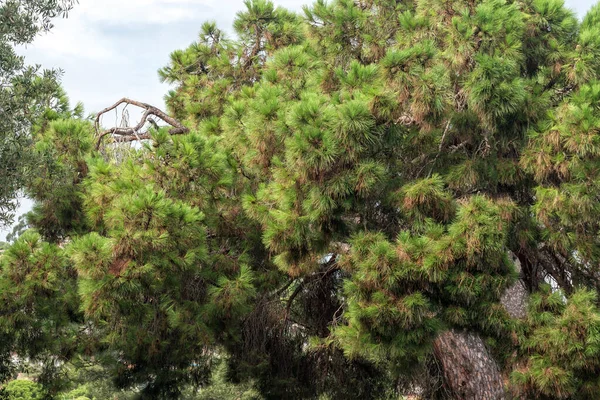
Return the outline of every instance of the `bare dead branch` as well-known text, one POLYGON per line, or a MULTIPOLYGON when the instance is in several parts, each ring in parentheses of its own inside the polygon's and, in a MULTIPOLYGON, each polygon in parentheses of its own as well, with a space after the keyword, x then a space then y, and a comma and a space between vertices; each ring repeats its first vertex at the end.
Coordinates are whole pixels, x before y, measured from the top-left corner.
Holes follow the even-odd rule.
POLYGON ((98 150, 105 136, 112 135, 115 142, 120 143, 140 140, 149 139, 150 135, 148 131, 142 131, 147 122, 155 122, 151 125, 155 126, 156 122, 149 117, 154 116, 169 124, 172 128, 168 131, 172 135, 189 133, 189 129, 163 111, 149 104, 126 98, 122 98, 113 105, 102 110, 97 115, 95 121, 95 126, 97 138, 96 148, 98 150), (114 127, 110 129, 102 131, 100 129, 100 120, 102 116, 110 111, 115 109, 122 104, 131 105, 136 106, 145 110, 138 124, 132 127, 114 127))
MULTIPOLYGON (((431 163, 431 167, 428 174, 428 177, 430 177, 432 173, 438 159, 443 149, 445 139, 451 125, 451 118, 448 120, 446 124, 439 144, 438 151, 435 157, 431 163)), ((420 172, 419 170, 419 176, 420 174, 421 170, 420 172)))
POLYGON ((409 127, 414 125, 418 125, 417 121, 411 116, 407 114, 405 114, 394 120, 395 124, 398 124, 403 125, 409 127))

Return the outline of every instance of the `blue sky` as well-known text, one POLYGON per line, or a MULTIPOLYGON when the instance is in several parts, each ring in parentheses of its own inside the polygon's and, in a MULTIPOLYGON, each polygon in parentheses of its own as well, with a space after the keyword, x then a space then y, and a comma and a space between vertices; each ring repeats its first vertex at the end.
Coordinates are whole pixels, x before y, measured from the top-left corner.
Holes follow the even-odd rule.
MULTIPOLYGON (((245 8, 242 0, 79 0, 79 4, 72 10, 67 19, 56 20, 54 29, 49 33, 39 37, 32 44, 21 50, 28 63, 41 65, 46 68, 62 68, 65 72, 61 82, 73 102, 83 101, 87 112, 96 112, 123 97, 128 97, 164 108, 163 97, 169 88, 158 80, 157 70, 167 64, 171 51, 186 47, 195 40, 201 25, 205 21, 214 19, 222 29, 230 32, 235 13, 245 8)), ((590 0, 566 0, 567 6, 575 10, 581 18, 594 3, 590 0)), ((302 5, 309 2, 304 0, 274 0, 274 4, 300 12, 302 5)), ((27 201, 23 201, 19 213, 27 211, 32 205, 27 201)), ((0 241, 7 232, 0 231, 0 241)))

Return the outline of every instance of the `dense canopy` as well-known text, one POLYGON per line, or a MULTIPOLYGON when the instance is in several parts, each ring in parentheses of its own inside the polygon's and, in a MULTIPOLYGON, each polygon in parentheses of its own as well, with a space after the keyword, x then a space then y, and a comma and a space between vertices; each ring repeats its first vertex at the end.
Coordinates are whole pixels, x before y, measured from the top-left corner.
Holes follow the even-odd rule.
POLYGON ((318 0, 298 15, 264 0, 249 0, 235 18, 232 38, 212 22, 202 23, 196 43, 175 52, 158 76, 174 88, 165 96, 169 115, 186 129, 152 126, 140 137, 138 129, 97 129, 54 88, 61 105, 33 117, 27 154, 38 162, 24 180, 23 190, 37 204, 27 219, 29 228, 0 257, 0 381, 10 381, 20 369, 30 368, 46 397, 131 398, 397 399, 410 394, 422 398, 481 399, 528 398, 553 399, 592 399, 600 390, 600 67, 600 5, 593 7, 581 22, 560 0, 414 0, 318 0))

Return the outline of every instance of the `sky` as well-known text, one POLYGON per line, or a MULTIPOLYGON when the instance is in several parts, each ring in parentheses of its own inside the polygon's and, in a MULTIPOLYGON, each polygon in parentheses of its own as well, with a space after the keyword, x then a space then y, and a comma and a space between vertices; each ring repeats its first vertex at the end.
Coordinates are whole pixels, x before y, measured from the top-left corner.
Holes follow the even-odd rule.
MULTIPOLYGON (((39 38, 21 52, 29 63, 35 63, 47 68, 60 68, 65 71, 62 81, 67 93, 73 102, 82 101, 88 112, 95 112, 113 103, 121 97, 129 97, 161 107, 165 106, 163 98, 169 87, 158 81, 157 70, 167 64, 172 51, 186 47, 196 39, 201 25, 206 20, 215 20, 219 27, 230 32, 235 13, 245 8, 242 0, 79 0, 79 4, 71 11, 67 19, 56 20, 54 29, 39 38)), ((566 0, 567 4, 582 17, 592 4, 592 0, 566 0)), ((274 0, 275 4, 300 12, 302 5, 312 0, 274 0)))
MULTIPOLYGON (((236 12, 244 9, 243 0, 81 0, 65 19, 56 19, 52 31, 39 37, 31 44, 19 50, 29 64, 39 64, 44 68, 61 68, 64 72, 62 83, 73 104, 79 101, 83 102, 87 113, 94 113, 114 103, 122 97, 127 97, 154 105, 164 110, 164 96, 169 89, 168 85, 159 83, 157 69, 167 65, 171 51, 185 48, 196 39, 202 23, 209 20, 217 21, 218 26, 231 34, 231 28, 236 12)), ((567 6, 575 10, 580 18, 595 2, 591 0, 566 0, 567 6)), ((300 12, 303 4, 308 4, 312 0, 272 0, 276 5, 300 12)), ((31 202, 23 200, 18 214, 25 212, 31 207, 31 202)), ((4 238, 6 231, 0 231, 0 241, 4 238)), ((106 120, 105 125, 114 126, 106 120)))
MULTIPOLYGON (((156 71, 168 63, 170 53, 177 49, 185 48, 197 39, 201 24, 208 20, 215 20, 220 28, 230 32, 235 13, 243 9, 245 4, 239 0, 79 0, 79 4, 70 12, 67 19, 56 20, 53 29, 48 33, 39 37, 20 53, 25 55, 28 63, 40 64, 46 68, 62 68, 65 72, 61 82, 73 102, 82 101, 88 112, 96 112, 113 103, 122 97, 130 97, 162 108, 164 104, 163 98, 169 87, 160 83, 156 71)), ((299 12, 304 0, 277 0, 276 4, 299 12)))

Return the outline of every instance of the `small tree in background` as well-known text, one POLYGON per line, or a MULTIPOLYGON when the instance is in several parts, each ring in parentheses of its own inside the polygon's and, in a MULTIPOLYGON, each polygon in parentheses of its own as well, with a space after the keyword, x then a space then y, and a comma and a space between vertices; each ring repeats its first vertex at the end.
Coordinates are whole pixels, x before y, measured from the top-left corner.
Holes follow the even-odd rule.
POLYGON ((27 380, 14 380, 9 383, 4 387, 3 391, 3 395, 5 395, 8 400, 43 400, 45 395, 44 391, 42 386, 31 381, 27 380))
POLYGON ((34 122, 51 105, 50 100, 59 88, 57 81, 61 71, 45 70, 40 72, 38 67, 29 67, 24 65, 24 58, 15 54, 15 46, 30 44, 38 34, 49 31, 52 26, 52 19, 58 16, 66 16, 74 2, 70 0, 8 0, 0 3, 0 58, 2 62, 0 66, 0 112, 3 116, 0 121, 0 167, 3 172, 0 177, 0 224, 12 223, 13 213, 16 207, 16 198, 24 183, 28 166, 35 163, 26 150, 32 139, 31 129, 34 122))

